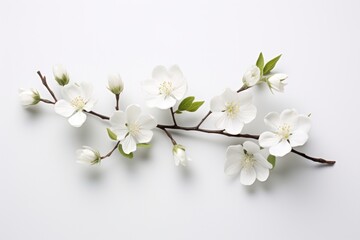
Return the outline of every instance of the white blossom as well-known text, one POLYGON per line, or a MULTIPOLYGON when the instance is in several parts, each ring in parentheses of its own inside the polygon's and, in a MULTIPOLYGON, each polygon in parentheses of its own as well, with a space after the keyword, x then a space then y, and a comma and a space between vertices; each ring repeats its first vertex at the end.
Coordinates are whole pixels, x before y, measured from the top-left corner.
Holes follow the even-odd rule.
POLYGON ((124 87, 124 84, 119 74, 110 74, 108 77, 108 88, 111 92, 115 94, 119 94, 123 91, 124 87))
POLYGON ((217 96, 212 99, 210 104, 210 108, 216 120, 215 126, 219 129, 225 129, 225 131, 231 134, 238 134, 242 131, 244 124, 251 122, 255 118, 257 110, 255 106, 252 103, 252 96, 251 92, 247 90, 242 92, 238 93, 227 88, 220 96, 217 96))
POLYGON ((186 151, 184 147, 184 146, 177 144, 178 145, 174 145, 173 150, 173 155, 176 167, 177 165, 178 167, 181 163, 182 166, 187 166, 188 161, 191 161, 191 159, 187 156, 186 151))
POLYGON ((61 65, 56 65, 54 66, 53 67, 53 74, 55 78, 59 85, 64 86, 68 84, 70 79, 68 74, 65 68, 61 65))
POLYGON ((147 101, 147 105, 150 107, 156 107, 162 109, 168 109, 174 106, 178 100, 181 100, 184 96, 187 90, 187 84, 182 72, 178 66, 174 65, 168 69, 163 66, 158 66, 152 71, 152 80, 147 80, 142 83, 142 86, 145 92, 149 95, 149 99, 147 101))
POLYGON ((259 143, 261 147, 269 148, 269 153, 275 156, 281 157, 285 155, 290 152, 293 147, 301 146, 305 144, 308 139, 308 133, 311 126, 311 122, 309 117, 303 115, 299 115, 295 110, 291 109, 286 109, 280 114, 276 112, 272 112, 266 115, 264 120, 266 125, 270 127, 271 131, 267 131, 261 134, 259 138, 259 143))
POLYGON ((58 100, 55 104, 55 112, 65 117, 69 117, 68 121, 72 126, 77 127, 81 127, 84 122, 85 122, 87 117, 84 111, 91 111, 94 106, 96 102, 92 97, 92 85, 84 82, 80 84, 70 84, 65 86, 62 90, 62 94, 64 99, 58 100))
POLYGON ((36 105, 40 100, 40 95, 37 90, 33 89, 19 89, 19 97, 20 103, 24 106, 36 105))
POLYGON ((120 111, 115 111, 113 115, 111 116, 110 121, 112 125, 111 131, 117 135, 117 139, 122 146, 123 151, 127 154, 136 151, 137 147, 137 143, 147 143, 151 141, 153 134, 152 129, 156 127, 157 123, 153 117, 149 115, 141 115, 141 108, 137 105, 131 105, 127 107, 126 112, 120 111))
POLYGON ((83 146, 83 148, 76 151, 77 158, 77 162, 86 165, 92 165, 100 163, 101 159, 100 153, 92 148, 87 146, 83 146))
POLYGON ((228 147, 226 154, 227 159, 225 163, 224 170, 227 175, 234 175, 240 173, 240 182, 244 185, 250 185, 255 182, 256 178, 260 181, 266 181, 269 175, 269 170, 273 166, 264 158, 265 151, 260 149, 258 145, 251 141, 247 141, 240 145, 233 145, 228 147))
POLYGON ((248 87, 250 87, 256 85, 261 78, 261 73, 260 69, 256 66, 252 66, 247 70, 243 76, 243 83, 248 87))
POLYGON ((288 78, 288 75, 279 73, 280 74, 275 74, 271 76, 267 79, 267 82, 271 90, 274 90, 280 92, 284 92, 284 87, 286 84, 285 80, 288 78))

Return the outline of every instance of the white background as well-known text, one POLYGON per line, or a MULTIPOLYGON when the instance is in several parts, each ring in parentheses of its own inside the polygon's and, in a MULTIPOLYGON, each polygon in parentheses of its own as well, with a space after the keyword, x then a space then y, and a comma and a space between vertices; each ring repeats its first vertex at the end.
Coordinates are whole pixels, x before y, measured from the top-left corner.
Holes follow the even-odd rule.
MULTIPOLYGON (((360 204, 359 116, 359 107, 360 1, 176 1, 24 1, 2 0, 0 4, 1 119, 0 214, 0 239, 274 239, 359 239, 360 204), (60 97, 51 69, 54 64, 60 63, 66 66, 73 81, 90 81, 95 87, 95 95, 99 100, 95 110, 109 115, 113 112, 114 98, 105 88, 108 72, 119 72, 126 84, 121 101, 122 109, 131 103, 138 103, 164 123, 170 123, 169 113, 145 108, 140 82, 150 77, 153 66, 179 64, 187 78, 189 86, 188 94, 207 101, 198 113, 179 115, 179 122, 189 125, 197 123, 208 110, 209 100, 227 87, 235 89, 240 88, 243 71, 254 63, 261 50, 267 60, 282 52, 283 56, 276 71, 288 73, 289 77, 285 94, 272 94, 264 87, 255 89, 255 101, 258 107, 258 118, 246 127, 245 132, 257 134, 266 129, 262 120, 267 112, 295 108, 302 113, 312 113, 313 126, 310 141, 300 149, 311 155, 337 160, 335 167, 324 167, 292 154, 279 159, 267 182, 245 187, 240 184, 239 177, 230 178, 223 173, 226 147, 231 144, 239 144, 242 140, 196 133, 175 133, 176 140, 185 146, 193 161, 188 168, 175 167, 171 156, 171 144, 161 131, 156 130, 150 151, 138 151, 134 160, 123 159, 118 153, 105 160, 99 169, 86 168, 75 163, 75 150, 84 145, 90 145, 105 153, 112 147, 105 130, 107 124, 91 116, 81 129, 72 128, 65 119, 54 113, 52 106, 41 104, 33 109, 23 109, 18 102, 18 88, 37 88, 44 98, 50 98, 35 72, 40 69, 49 79, 49 83, 60 97)), ((212 128, 212 121, 205 124, 212 128)))

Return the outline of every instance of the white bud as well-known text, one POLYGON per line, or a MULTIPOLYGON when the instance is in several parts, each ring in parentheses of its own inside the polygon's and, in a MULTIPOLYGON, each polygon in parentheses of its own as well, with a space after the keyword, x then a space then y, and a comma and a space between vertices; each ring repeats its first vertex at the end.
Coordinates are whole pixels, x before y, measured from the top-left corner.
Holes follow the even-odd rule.
POLYGON ((175 145, 174 144, 173 151, 173 155, 176 167, 177 165, 178 167, 180 163, 183 166, 187 166, 188 161, 192 161, 191 160, 186 154, 185 149, 182 145, 177 145, 179 144, 175 145))
POLYGON ((119 74, 110 74, 108 77, 108 88, 111 92, 115 94, 119 94, 123 91, 124 87, 124 84, 119 74))
POLYGON ((53 66, 53 72, 55 79, 58 83, 59 85, 64 86, 68 84, 70 79, 68 74, 65 68, 61 65, 57 65, 53 66))
POLYGON ((261 77, 261 73, 260 69, 256 66, 251 66, 245 73, 242 80, 244 84, 248 87, 255 86, 253 85, 257 84, 261 77))
POLYGON ((77 158, 77 162, 81 164, 88 165, 94 165, 100 163, 101 159, 100 153, 97 151, 87 146, 83 146, 83 148, 76 151, 77 158))
POLYGON ((37 90, 33 89, 19 89, 19 99, 22 105, 25 106, 36 105, 40 100, 40 95, 37 90))
POLYGON ((270 76, 267 80, 269 86, 272 91, 272 89, 279 92, 284 92, 284 86, 287 84, 284 81, 286 80, 288 76, 285 74, 278 73, 280 74, 275 74, 270 76))

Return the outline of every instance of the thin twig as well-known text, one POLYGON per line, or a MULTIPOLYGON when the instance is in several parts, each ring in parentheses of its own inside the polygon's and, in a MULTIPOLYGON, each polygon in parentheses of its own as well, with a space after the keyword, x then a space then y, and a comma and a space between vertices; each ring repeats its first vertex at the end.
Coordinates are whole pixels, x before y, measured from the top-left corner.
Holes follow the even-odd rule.
POLYGON ((119 110, 119 104, 120 94, 115 94, 116 102, 115 110, 119 110))
POLYGON ((170 109, 172 118, 175 126, 177 126, 176 119, 175 118, 175 114, 172 106, 170 109))
POLYGON ((322 158, 317 158, 309 156, 304 153, 298 151, 294 149, 293 149, 290 151, 298 155, 315 162, 331 165, 333 165, 337 162, 336 161, 328 160, 326 160, 322 158))
POLYGON ((212 112, 213 111, 209 111, 205 116, 199 123, 196 127, 196 128, 200 129, 199 128, 204 121, 209 117, 212 112))
POLYGON ((46 77, 42 75, 40 71, 37 71, 37 73, 39 76, 43 84, 47 89, 53 98, 56 103, 57 101, 57 99, 54 93, 50 88, 47 83, 46 78, 46 77))
POLYGON ((162 128, 158 126, 159 129, 163 130, 172 142, 173 145, 176 145, 177 143, 170 133, 165 129, 167 128, 162 128))
POLYGON ((55 102, 45 99, 40 99, 39 101, 49 104, 55 104, 55 102))
POLYGON ((84 111, 87 113, 91 114, 100 118, 104 120, 110 120, 110 117, 97 113, 93 111, 84 111))
POLYGON ((251 87, 248 87, 248 86, 244 84, 238 91, 237 89, 237 93, 238 93, 247 89, 251 87))
POLYGON ((115 146, 109 153, 105 155, 100 157, 100 159, 103 159, 111 156, 113 152, 117 149, 120 143, 120 141, 118 141, 115 146))

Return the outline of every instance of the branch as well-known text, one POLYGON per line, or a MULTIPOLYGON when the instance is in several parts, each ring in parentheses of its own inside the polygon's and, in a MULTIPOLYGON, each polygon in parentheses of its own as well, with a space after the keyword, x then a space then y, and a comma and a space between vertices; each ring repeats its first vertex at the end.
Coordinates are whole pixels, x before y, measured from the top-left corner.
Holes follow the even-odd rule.
POLYGON ((47 83, 46 78, 46 77, 42 75, 40 71, 37 71, 37 73, 39 76, 43 84, 47 89, 53 98, 56 104, 57 100, 57 99, 54 93, 50 88, 47 83))
POLYGON ((104 159, 111 156, 113 152, 117 149, 120 143, 120 141, 118 141, 115 146, 109 153, 105 155, 100 157, 100 159, 104 159))
POLYGON ((40 99, 40 101, 48 104, 55 104, 55 102, 45 99, 40 99))
POLYGON ((304 153, 298 151, 294 149, 293 149, 290 151, 298 155, 315 162, 331 165, 333 165, 337 162, 336 161, 328 160, 326 160, 322 158, 317 158, 309 156, 304 153))
POLYGON ((173 120, 174 126, 178 126, 177 125, 175 117, 175 114, 172 106, 170 109, 172 118, 173 120))
POLYGON ((84 109, 85 112, 91 114, 100 118, 104 120, 110 120, 110 117, 97 113, 93 111, 85 111, 84 109))

